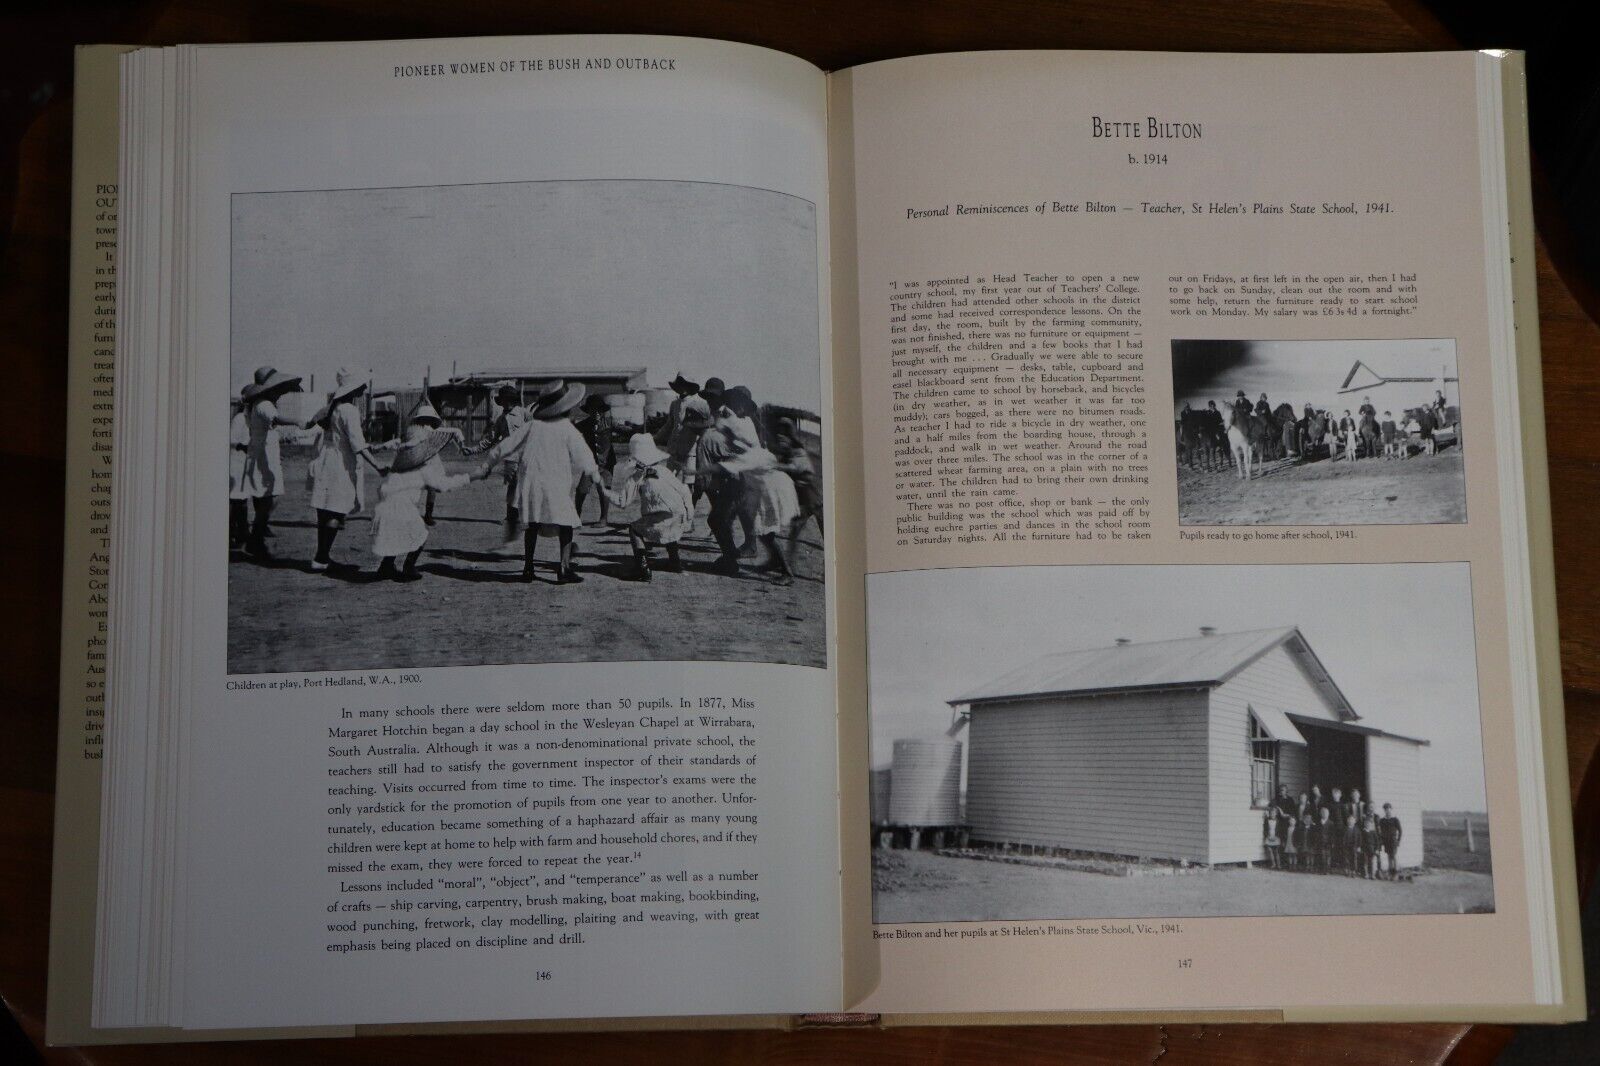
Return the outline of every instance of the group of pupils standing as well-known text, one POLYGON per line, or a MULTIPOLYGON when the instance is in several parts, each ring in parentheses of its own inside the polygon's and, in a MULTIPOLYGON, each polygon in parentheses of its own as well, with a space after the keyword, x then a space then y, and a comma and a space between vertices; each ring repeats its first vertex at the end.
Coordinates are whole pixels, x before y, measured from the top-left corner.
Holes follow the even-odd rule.
POLYGON ((1375 879, 1397 879, 1399 871, 1397 857, 1404 828, 1389 803, 1379 806, 1363 798, 1359 789, 1352 789, 1347 796, 1336 786, 1325 799, 1318 785, 1294 799, 1282 785, 1263 818, 1263 844, 1270 868, 1375 879))

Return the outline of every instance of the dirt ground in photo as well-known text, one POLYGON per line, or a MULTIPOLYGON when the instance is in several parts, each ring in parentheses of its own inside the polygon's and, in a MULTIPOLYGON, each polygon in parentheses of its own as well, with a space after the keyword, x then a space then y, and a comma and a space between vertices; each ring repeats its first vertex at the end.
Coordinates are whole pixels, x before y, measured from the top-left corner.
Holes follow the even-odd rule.
MULTIPOLYGON (((433 527, 417 568, 425 578, 407 585, 374 578, 369 525, 378 482, 368 471, 364 512, 349 520, 332 553, 334 560, 359 565, 360 571, 336 577, 308 572, 315 545, 315 517, 305 485, 306 461, 285 457, 287 491, 273 513, 272 563, 261 564, 233 552, 228 575, 228 672, 236 674, 411 668, 488 664, 652 660, 749 661, 825 667, 825 597, 822 540, 813 521, 804 526, 794 562, 796 583, 782 588, 756 569, 764 558, 747 558, 738 578, 706 572, 718 553, 706 525, 707 503, 700 501, 693 530, 680 547, 686 573, 663 573, 664 549, 651 551, 655 573, 650 584, 630 581, 634 563, 626 530, 598 527, 598 502, 590 492, 582 516, 589 523, 574 535, 576 565, 586 581, 576 585, 555 585, 555 534, 540 536, 538 582, 522 584, 522 543, 506 544, 503 523, 505 485, 498 474, 438 497, 433 527)), ((450 473, 468 472, 476 464, 452 457, 445 462, 450 473)), ((612 510, 612 524, 637 517, 637 508, 612 510)))
POLYGON ((874 920, 882 924, 1047 919, 1365 914, 1485 913, 1494 911, 1488 821, 1481 813, 1473 815, 1474 851, 1466 851, 1464 814, 1426 812, 1424 845, 1426 869, 1412 880, 1395 882, 1257 868, 1226 867, 1181 873, 1130 877, 938 855, 928 850, 873 850, 874 920))
POLYGON ((1436 524, 1465 522, 1466 513, 1463 453, 1457 448, 1448 448, 1433 456, 1417 455, 1409 459, 1364 458, 1354 462, 1325 459, 1281 467, 1245 482, 1230 467, 1209 471, 1178 465, 1179 525, 1232 525, 1341 526, 1379 524, 1436 524))
POLYGON ((1164 876, 1121 877, 936 855, 928 851, 875 851, 874 886, 887 879, 897 887, 874 890, 874 920, 882 924, 1045 919, 1430 913, 1473 913, 1493 910, 1492 878, 1486 874, 1452 870, 1432 871, 1410 882, 1393 882, 1252 868, 1225 868, 1164 876))

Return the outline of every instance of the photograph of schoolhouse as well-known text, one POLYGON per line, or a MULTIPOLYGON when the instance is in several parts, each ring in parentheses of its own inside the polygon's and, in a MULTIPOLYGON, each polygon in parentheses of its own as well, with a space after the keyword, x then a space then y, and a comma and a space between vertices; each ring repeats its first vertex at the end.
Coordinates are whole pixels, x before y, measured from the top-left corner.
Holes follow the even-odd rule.
MULTIPOLYGON (((988 622, 1056 607, 1015 640, 1043 654, 993 656, 975 684, 922 659, 945 686, 943 699, 922 704, 922 723, 903 711, 906 671, 873 670, 875 904, 879 922, 1211 914, 1449 913, 1493 910, 1466 567, 1455 563, 1404 566, 1074 567, 938 572, 964 586, 973 574, 1013 595, 1004 599, 963 587, 955 593, 988 622), (1459 613, 1443 631, 1404 651, 1363 623, 1363 615, 1384 616, 1425 587, 1459 613), (1251 626, 1198 624, 1179 630, 1182 614, 1251 626), (1165 587, 1176 609, 1134 596, 1165 587), (1137 616, 1124 605, 1140 602, 1151 608, 1137 616)), ((885 575, 872 583, 873 640, 890 628, 881 611, 925 638, 931 625, 899 613, 911 575, 885 575)), ((951 651, 942 635, 920 643, 941 655, 951 651)))
POLYGON ((1127 641, 1048 656, 949 701, 966 712, 969 743, 967 818, 974 839, 1146 857, 1208 865, 1261 862, 1278 867, 1280 844, 1288 833, 1287 820, 1300 816, 1299 797, 1306 796, 1304 828, 1313 836, 1300 850, 1317 855, 1321 872, 1346 866, 1345 830, 1375 817, 1374 796, 1414 829, 1395 858, 1404 868, 1422 865, 1420 751, 1429 742, 1364 724, 1297 626, 1227 633, 1206 629, 1194 636, 1138 643, 1127 641), (1276 816, 1283 821, 1276 833, 1265 832, 1276 816), (1114 750, 1118 762, 1108 769, 1104 756, 1114 750))

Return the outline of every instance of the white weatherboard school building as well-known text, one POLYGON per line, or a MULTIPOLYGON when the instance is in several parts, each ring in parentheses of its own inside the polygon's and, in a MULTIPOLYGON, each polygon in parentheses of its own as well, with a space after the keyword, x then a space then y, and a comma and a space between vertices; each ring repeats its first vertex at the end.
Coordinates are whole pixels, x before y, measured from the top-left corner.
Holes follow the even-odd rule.
POLYGON ((1119 642, 1113 646, 1047 655, 949 703, 968 708, 967 822, 973 839, 1210 864, 1263 861, 1263 816, 1280 783, 1296 798, 1316 783, 1327 800, 1334 786, 1392 806, 1404 826, 1399 865, 1421 866, 1423 829, 1419 753, 1426 740, 1394 735, 1364 724, 1296 626, 1225 634, 1202 628, 1200 636, 1149 643, 1119 642))

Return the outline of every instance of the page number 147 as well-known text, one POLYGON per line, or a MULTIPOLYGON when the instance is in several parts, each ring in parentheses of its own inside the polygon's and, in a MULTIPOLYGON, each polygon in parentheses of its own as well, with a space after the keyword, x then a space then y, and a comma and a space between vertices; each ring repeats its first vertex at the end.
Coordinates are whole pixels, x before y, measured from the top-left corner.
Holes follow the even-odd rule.
POLYGON ((1177 960, 1177 967, 1180 969, 1192 969, 1192 958, 1184 958, 1177 960))

